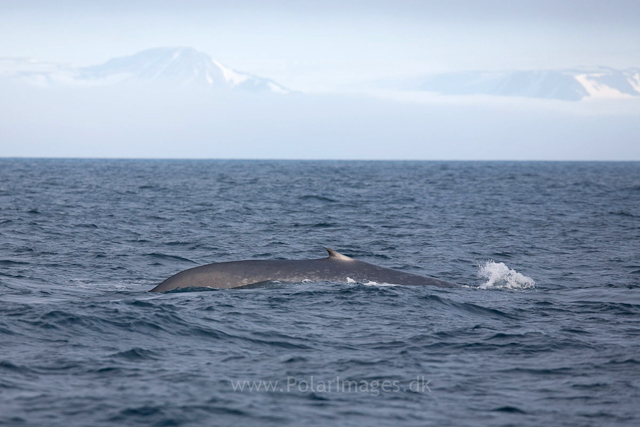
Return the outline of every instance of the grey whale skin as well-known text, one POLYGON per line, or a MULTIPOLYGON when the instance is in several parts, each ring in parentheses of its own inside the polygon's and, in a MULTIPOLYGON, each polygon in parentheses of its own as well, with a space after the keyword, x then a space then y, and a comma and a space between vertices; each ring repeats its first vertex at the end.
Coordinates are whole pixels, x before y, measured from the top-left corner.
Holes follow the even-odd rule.
POLYGON ((399 271, 374 265, 345 256, 327 247, 329 254, 327 258, 307 260, 250 260, 214 263, 185 270, 167 279, 151 290, 151 292, 164 292, 182 288, 204 287, 215 289, 239 288, 270 281, 293 282, 311 281, 346 282, 350 280, 363 283, 368 282, 384 283, 402 285, 425 285, 443 287, 454 287, 452 283, 432 278, 399 271))

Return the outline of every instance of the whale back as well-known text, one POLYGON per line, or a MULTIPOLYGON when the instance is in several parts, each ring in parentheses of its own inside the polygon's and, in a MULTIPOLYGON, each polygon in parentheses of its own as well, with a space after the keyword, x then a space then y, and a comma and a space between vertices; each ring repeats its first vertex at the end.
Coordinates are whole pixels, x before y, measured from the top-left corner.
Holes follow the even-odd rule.
POLYGON ((271 281, 290 282, 319 281, 338 282, 347 282, 352 281, 365 283, 370 282, 409 285, 454 286, 450 283, 434 279, 378 266, 354 259, 327 248, 329 256, 321 259, 303 260, 249 260, 214 263, 185 270, 167 279, 150 291, 155 292, 164 292, 182 288, 203 287, 215 289, 240 288, 258 283, 271 281))

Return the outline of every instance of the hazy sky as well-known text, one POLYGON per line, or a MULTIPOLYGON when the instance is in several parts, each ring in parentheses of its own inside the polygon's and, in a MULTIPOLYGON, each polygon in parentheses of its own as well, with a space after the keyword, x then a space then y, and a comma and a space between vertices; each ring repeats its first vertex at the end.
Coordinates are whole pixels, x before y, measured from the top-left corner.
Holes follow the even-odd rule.
POLYGON ((231 67, 274 79, 284 85, 300 90, 334 90, 361 81, 450 70, 558 68, 603 65, 621 68, 640 66, 640 1, 634 0, 510 0, 453 0, 441 1, 407 0, 384 1, 328 0, 175 1, 64 1, 0 0, 0 57, 25 56, 45 60, 90 64, 157 46, 190 46, 204 51, 231 67))

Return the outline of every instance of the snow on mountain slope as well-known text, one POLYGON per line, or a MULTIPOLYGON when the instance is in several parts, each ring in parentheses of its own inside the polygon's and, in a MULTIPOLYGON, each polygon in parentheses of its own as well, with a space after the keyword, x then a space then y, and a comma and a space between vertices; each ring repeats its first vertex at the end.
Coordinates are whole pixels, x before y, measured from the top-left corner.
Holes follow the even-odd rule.
POLYGON ((75 67, 42 63, 32 60, 10 60, 0 61, 0 76, 15 78, 30 84, 43 85, 76 85, 87 86, 119 84, 124 85, 158 85, 162 87, 187 87, 208 90, 238 89, 245 91, 287 93, 287 89, 272 81, 249 74, 236 71, 223 65, 206 54, 195 49, 179 47, 173 48, 164 47, 145 50, 129 56, 114 58, 102 64, 85 67, 75 67))
POLYGON ((633 96, 640 96, 640 70, 634 69, 621 71, 609 68, 602 68, 595 70, 543 70, 500 72, 472 72, 441 74, 424 78, 404 87, 404 89, 434 92, 449 95, 472 95, 476 94, 500 96, 514 96, 534 98, 576 101, 586 98, 627 98, 633 96))
MULTIPOLYGON (((193 88, 199 91, 243 91, 267 93, 289 93, 289 90, 271 80, 234 70, 213 59, 207 54, 192 48, 180 47, 161 47, 145 50, 129 56, 114 58, 102 64, 85 67, 76 67, 21 58, 0 58, 0 79, 15 79, 35 86, 150 86, 162 88, 193 88)), ((610 68, 600 67, 589 69, 503 71, 476 71, 441 74, 391 82, 391 89, 414 92, 432 92, 444 95, 481 95, 575 101, 592 98, 621 99, 640 96, 640 69, 617 70, 610 68)))
POLYGON ((620 71, 609 69, 603 69, 602 71, 589 73, 582 73, 575 76, 575 78, 585 89, 588 93, 590 97, 605 98, 621 98, 631 96, 640 96, 640 74, 639 70, 633 70, 620 71))

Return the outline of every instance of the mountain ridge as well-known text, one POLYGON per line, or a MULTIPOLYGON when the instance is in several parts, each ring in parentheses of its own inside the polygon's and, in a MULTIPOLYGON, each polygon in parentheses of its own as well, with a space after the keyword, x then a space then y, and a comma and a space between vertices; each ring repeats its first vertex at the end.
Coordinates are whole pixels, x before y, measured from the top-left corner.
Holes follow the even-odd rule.
POLYGON ((608 67, 596 67, 589 69, 578 68, 555 70, 480 71, 470 71, 434 74, 391 84, 404 91, 417 91, 432 92, 444 95, 471 95, 512 96, 555 100, 578 101, 588 98, 626 98, 640 96, 640 69, 634 68, 619 70, 608 67))
MULTIPOLYGON (((155 47, 125 56, 114 57, 101 64, 80 67, 52 62, 42 62, 26 58, 0 58, 0 78, 10 79, 37 86, 107 86, 114 85, 130 87, 149 86, 156 88, 190 88, 206 92, 234 91, 285 94, 293 92, 272 80, 230 68, 203 52, 190 47, 155 47)), ((457 96, 480 95, 570 101, 579 101, 592 98, 601 99, 618 99, 640 97, 640 67, 623 70, 600 66, 591 68, 576 68, 541 70, 462 71, 419 76, 413 78, 381 81, 360 85, 365 92, 373 87, 390 89, 403 92, 423 92, 457 96)))
POLYGON ((222 64, 205 53, 189 47, 158 47, 141 51, 131 55, 112 58, 101 64, 79 67, 69 65, 40 62, 23 58, 5 59, 5 62, 14 61, 15 73, 0 71, 0 75, 20 80, 30 84, 43 86, 58 85, 70 85, 93 86, 118 84, 123 85, 151 85, 156 84, 166 87, 189 87, 204 90, 237 90, 259 92, 289 93, 290 90, 272 80, 235 70, 222 64))

